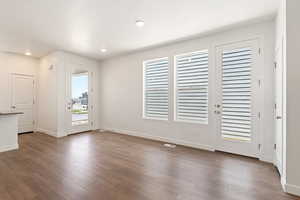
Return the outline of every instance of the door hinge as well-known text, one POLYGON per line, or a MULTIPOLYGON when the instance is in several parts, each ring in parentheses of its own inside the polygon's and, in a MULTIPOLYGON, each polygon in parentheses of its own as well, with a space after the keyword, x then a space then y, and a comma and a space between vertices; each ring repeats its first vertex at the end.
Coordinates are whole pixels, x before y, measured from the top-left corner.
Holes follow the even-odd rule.
POLYGON ((276 150, 277 149, 277 145, 275 143, 274 145, 274 149, 276 150))
POLYGON ((263 145, 259 144, 258 145, 258 150, 260 151, 261 150, 261 146, 263 145))
POLYGON ((258 54, 261 55, 261 48, 258 49, 258 54))
POLYGON ((33 120, 32 124, 33 122, 33 125, 35 125, 35 121, 33 120))
POLYGON ((91 126, 95 125, 93 124, 95 123, 91 122, 91 126))
POLYGON ((261 80, 259 78, 258 82, 258 86, 261 87, 261 80))
POLYGON ((277 103, 275 103, 274 105, 275 111, 277 108, 277 103))
POLYGON ((261 116, 261 113, 259 111, 258 113, 258 117, 260 120, 261 116))
POLYGON ((274 67, 276 70, 277 66, 277 62, 274 62, 274 67))
POLYGON ((92 104, 91 107, 92 111, 94 107, 92 104))

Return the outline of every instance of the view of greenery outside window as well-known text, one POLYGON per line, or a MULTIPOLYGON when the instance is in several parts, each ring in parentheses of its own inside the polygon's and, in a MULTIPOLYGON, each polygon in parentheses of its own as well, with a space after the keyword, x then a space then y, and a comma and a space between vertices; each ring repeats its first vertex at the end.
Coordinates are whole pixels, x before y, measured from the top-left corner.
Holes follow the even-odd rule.
POLYGON ((88 123, 88 74, 86 73, 82 73, 78 74, 73 74, 72 79, 72 125, 80 125, 88 123))

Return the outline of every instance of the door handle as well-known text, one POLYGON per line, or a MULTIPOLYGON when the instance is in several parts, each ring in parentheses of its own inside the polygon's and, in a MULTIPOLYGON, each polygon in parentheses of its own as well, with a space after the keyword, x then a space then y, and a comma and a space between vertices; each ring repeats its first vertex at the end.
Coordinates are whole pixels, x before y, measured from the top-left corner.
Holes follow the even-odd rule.
POLYGON ((280 116, 276 116, 277 121, 278 120, 283 118, 280 116))
POLYGON ((72 102, 70 100, 67 104, 67 109, 70 110, 71 110, 72 106, 72 102))
POLYGON ((11 106, 12 109, 16 109, 16 106, 11 106))

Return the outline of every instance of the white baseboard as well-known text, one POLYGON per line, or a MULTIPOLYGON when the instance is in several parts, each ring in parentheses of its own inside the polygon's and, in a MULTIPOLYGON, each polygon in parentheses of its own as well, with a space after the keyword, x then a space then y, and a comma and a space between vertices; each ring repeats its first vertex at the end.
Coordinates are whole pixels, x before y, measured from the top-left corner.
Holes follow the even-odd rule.
POLYGON ((58 136, 57 132, 44 129, 40 128, 35 129, 38 131, 36 132, 40 132, 54 137, 58 137, 58 136))
POLYGON ((284 191, 285 192, 293 195, 300 196, 300 186, 298 186, 291 184, 286 183, 286 179, 283 177, 281 177, 281 184, 284 191))
POLYGON ((36 132, 40 132, 54 137, 59 138, 65 137, 69 135, 64 132, 57 132, 44 129, 40 128, 38 128, 37 127, 36 132))
POLYGON ((0 152, 4 152, 13 150, 17 150, 19 147, 19 145, 18 144, 14 144, 14 145, 1 146, 0 148, 0 152))
POLYGON ((140 132, 124 130, 109 128, 102 128, 99 130, 104 130, 113 132, 114 133, 124 134, 127 135, 144 138, 152 140, 164 142, 180 145, 194 148, 204 150, 211 151, 215 151, 215 148, 211 146, 207 145, 201 144, 192 143, 180 140, 173 139, 156 136, 149 134, 142 133, 140 132))
POLYGON ((298 186, 290 184, 285 184, 285 192, 293 195, 300 196, 300 186, 298 186))

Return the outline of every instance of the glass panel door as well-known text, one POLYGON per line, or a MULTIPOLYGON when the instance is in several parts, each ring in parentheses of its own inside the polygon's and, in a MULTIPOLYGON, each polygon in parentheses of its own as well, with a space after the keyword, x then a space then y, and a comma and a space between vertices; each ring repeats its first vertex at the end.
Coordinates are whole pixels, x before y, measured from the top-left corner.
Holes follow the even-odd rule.
POLYGON ((89 123, 89 114, 88 101, 89 103, 88 97, 89 79, 88 74, 89 73, 86 72, 82 73, 73 73, 72 76, 72 110, 71 108, 72 116, 72 126, 84 125, 89 123))
POLYGON ((67 129, 68 134, 78 133, 93 130, 93 93, 92 84, 93 72, 89 71, 82 66, 74 64, 69 66, 66 74, 67 78, 67 83, 66 100, 66 109, 67 129))

